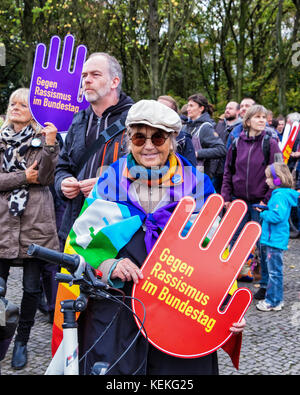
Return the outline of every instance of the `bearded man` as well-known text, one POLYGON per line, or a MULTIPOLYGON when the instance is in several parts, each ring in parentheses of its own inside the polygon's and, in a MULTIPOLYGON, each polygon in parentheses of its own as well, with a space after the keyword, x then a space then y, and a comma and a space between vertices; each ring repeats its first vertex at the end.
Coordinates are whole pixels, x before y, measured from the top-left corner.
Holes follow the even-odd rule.
POLYGON ((82 93, 90 104, 88 108, 75 115, 66 137, 63 149, 61 151, 55 175, 55 188, 57 195, 66 201, 66 207, 59 233, 60 239, 63 245, 74 222, 80 213, 84 200, 89 194, 102 171, 103 167, 109 165, 125 154, 126 146, 125 137, 125 120, 128 112, 134 101, 121 90, 122 82, 122 73, 121 66, 115 58, 106 53, 92 53, 83 66, 82 73, 82 93))

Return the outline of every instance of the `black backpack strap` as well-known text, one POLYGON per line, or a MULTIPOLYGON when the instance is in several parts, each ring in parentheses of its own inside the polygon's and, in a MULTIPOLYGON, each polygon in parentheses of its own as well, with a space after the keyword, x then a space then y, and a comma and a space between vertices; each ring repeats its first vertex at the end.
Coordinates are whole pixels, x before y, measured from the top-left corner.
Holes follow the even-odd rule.
POLYGON ((270 140, 271 136, 269 134, 265 134, 265 135, 262 142, 262 149, 264 157, 264 162, 262 163, 266 166, 268 166, 270 159, 270 140))
POLYGON ((239 137, 235 137, 233 141, 231 146, 232 148, 232 154, 230 166, 230 171, 232 175, 234 175, 236 170, 235 165, 237 154, 237 145, 239 137))
POLYGON ((90 157, 97 152, 100 147, 118 134, 125 129, 125 120, 123 119, 119 119, 101 132, 98 138, 92 145, 88 146, 78 162, 75 173, 77 176, 81 170, 90 157))

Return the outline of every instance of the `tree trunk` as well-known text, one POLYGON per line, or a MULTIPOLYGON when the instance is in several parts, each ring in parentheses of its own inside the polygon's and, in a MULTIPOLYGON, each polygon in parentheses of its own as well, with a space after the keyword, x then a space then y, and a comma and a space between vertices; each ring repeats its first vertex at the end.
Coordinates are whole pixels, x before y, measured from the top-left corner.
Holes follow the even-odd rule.
POLYGON ((34 56, 34 50, 32 37, 33 35, 32 25, 33 17, 32 10, 33 6, 33 2, 29 0, 24 0, 24 7, 23 20, 21 21, 23 30, 23 36, 24 40, 29 46, 25 56, 26 56, 25 63, 24 71, 21 83, 24 87, 29 87, 30 83, 34 56))
POLYGON ((160 90, 162 94, 166 93, 169 71, 169 66, 175 44, 187 23, 194 9, 195 4, 195 0, 185 0, 180 2, 181 6, 181 14, 176 12, 171 0, 169 0, 168 30, 167 35, 167 41, 165 47, 160 49, 163 54, 163 59, 160 71, 160 90))
POLYGON ((220 63, 223 69, 227 81, 227 85, 226 98, 228 101, 233 98, 236 90, 234 78, 232 74, 231 63, 230 57, 226 53, 226 46, 228 39, 228 33, 230 26, 231 21, 230 18, 232 3, 233 2, 229 2, 228 7, 223 4, 225 10, 225 14, 224 18, 220 32, 220 63))
POLYGON ((283 44, 281 27, 282 23, 283 5, 283 0, 278 0, 278 9, 276 23, 276 37, 278 53, 279 60, 278 61, 278 109, 280 114, 285 114, 286 108, 286 74, 285 61, 283 44))
POLYGON ((135 29, 137 24, 136 22, 138 6, 139 1, 135 1, 131 0, 129 6, 129 16, 131 25, 130 36, 131 41, 132 45, 130 50, 130 54, 132 70, 132 88, 133 94, 132 96, 134 100, 138 100, 140 97, 140 87, 139 74, 140 72, 139 61, 137 53, 138 49, 136 47, 136 43, 137 39, 135 29))
POLYGON ((149 43, 150 65, 150 76, 151 96, 154 100, 158 97, 160 93, 159 78, 159 29, 158 4, 158 0, 148 0, 149 10, 149 19, 148 23, 149 35, 149 43))
POLYGON ((248 1, 242 0, 240 3, 239 27, 239 39, 237 49, 237 81, 236 85, 237 91, 237 102, 241 102, 243 94, 244 67, 245 59, 245 39, 246 21, 247 15, 248 1))

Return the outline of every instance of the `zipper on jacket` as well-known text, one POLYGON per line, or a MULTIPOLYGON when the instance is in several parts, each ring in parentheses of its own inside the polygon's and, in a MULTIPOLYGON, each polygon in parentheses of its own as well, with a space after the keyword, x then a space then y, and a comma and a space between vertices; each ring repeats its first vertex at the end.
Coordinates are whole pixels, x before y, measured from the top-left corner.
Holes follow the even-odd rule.
POLYGON ((101 122, 101 118, 99 116, 97 119, 97 126, 96 137, 98 140, 100 127, 101 122))
MULTIPOLYGON (((97 117, 97 123, 96 136, 96 140, 97 140, 99 136, 99 132, 101 123, 101 119, 103 119, 101 117, 97 117)), ((89 175, 89 179, 91 176, 91 171, 93 168, 96 158, 96 153, 95 153, 92 158, 92 159, 89 175)), ((90 125, 89 128, 90 130, 90 125)))

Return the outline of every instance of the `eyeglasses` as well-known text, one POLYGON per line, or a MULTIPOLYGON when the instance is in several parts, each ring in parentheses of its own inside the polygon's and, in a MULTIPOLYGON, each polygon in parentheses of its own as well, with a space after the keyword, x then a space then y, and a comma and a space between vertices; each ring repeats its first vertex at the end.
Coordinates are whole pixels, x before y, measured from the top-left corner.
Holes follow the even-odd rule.
POLYGON ((151 137, 147 137, 141 133, 135 133, 130 139, 135 146, 139 146, 139 147, 143 146, 146 142, 147 139, 150 139, 153 145, 156 146, 162 146, 169 137, 169 135, 166 137, 164 133, 159 131, 159 132, 154 133, 151 137))

